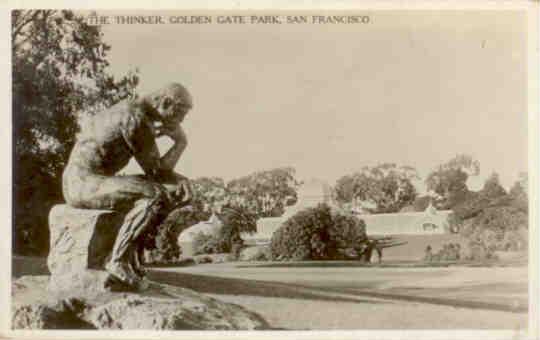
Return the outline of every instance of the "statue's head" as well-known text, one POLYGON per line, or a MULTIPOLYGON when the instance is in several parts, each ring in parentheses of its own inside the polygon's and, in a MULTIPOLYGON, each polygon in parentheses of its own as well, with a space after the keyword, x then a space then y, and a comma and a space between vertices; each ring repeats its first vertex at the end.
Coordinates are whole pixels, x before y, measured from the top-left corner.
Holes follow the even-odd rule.
POLYGON ((178 83, 171 83, 148 96, 147 99, 156 110, 160 120, 165 124, 176 124, 181 123, 189 111, 193 106, 192 98, 191 96, 185 87, 178 83))

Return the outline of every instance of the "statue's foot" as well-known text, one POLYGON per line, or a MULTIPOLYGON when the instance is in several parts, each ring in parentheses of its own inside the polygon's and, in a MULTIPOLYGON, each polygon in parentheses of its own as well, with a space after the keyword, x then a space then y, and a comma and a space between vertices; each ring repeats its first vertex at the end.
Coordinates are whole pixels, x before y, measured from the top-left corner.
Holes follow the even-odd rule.
POLYGON ((147 271, 142 265, 138 254, 136 252, 133 256, 133 262, 131 263, 134 273, 140 277, 145 277, 147 273, 147 271))
POLYGON ((136 274, 141 277, 145 277, 148 271, 143 267, 140 265, 135 265, 134 268, 133 268, 136 274))
POLYGON ((138 282, 137 286, 137 290, 142 291, 148 289, 150 285, 149 281, 145 278, 143 278, 138 282))
POLYGON ((147 270, 140 265, 134 263, 130 263, 129 266, 133 273, 141 279, 145 277, 147 273, 147 270))
POLYGON ((105 264, 105 270, 114 277, 123 283, 129 286, 134 288, 138 287, 139 282, 141 279, 131 270, 130 266, 120 262, 112 261, 105 264))

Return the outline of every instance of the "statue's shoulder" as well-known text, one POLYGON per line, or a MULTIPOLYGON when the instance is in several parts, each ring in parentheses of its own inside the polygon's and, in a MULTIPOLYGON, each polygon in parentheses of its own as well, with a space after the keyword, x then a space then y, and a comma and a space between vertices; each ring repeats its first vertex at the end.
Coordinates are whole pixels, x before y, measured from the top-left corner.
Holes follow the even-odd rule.
POLYGON ((138 131, 146 129, 151 123, 145 112, 141 106, 132 102, 128 102, 123 105, 126 105, 122 110, 123 113, 121 121, 121 125, 127 135, 139 134, 138 131))

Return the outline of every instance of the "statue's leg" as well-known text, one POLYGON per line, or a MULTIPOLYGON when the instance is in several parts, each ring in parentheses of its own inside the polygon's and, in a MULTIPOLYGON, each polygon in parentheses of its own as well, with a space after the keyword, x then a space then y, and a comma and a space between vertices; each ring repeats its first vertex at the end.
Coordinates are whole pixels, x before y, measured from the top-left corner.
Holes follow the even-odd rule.
POLYGON ((117 239, 114 245, 112 254, 111 261, 121 261, 126 258, 127 250, 133 247, 133 252, 137 251, 135 242, 147 227, 159 222, 158 219, 163 208, 164 203, 162 197, 157 197, 153 198, 144 198, 137 201, 134 206, 125 217, 124 222, 119 231, 117 239))
POLYGON ((165 215, 168 208, 168 202, 162 186, 146 180, 140 176, 120 176, 108 177, 95 175, 85 177, 82 185, 76 189, 77 197, 68 203, 84 208, 99 209, 128 210, 114 244, 110 262, 106 266, 106 270, 123 281, 134 286, 140 278, 139 262, 135 259, 139 237, 150 227, 157 225, 165 215))

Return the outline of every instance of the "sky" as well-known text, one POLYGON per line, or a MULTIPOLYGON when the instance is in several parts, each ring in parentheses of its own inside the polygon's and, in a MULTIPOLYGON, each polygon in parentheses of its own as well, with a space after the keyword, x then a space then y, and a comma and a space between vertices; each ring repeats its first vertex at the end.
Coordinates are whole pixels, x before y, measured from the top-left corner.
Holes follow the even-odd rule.
MULTIPOLYGON (((319 178, 334 184, 337 178, 366 166, 389 162, 415 167, 424 178, 436 167, 460 153, 470 154, 480 162, 481 174, 468 182, 472 189, 480 188, 485 178, 496 170, 505 188, 511 186, 520 172, 527 170, 526 51, 525 20, 521 12, 475 11, 379 11, 357 13, 370 16, 370 24, 238 25, 209 24, 203 25, 126 25, 112 24, 104 26, 104 40, 112 46, 109 56, 110 71, 118 76, 138 67, 141 81, 138 93, 145 94, 173 81, 183 83, 194 97, 194 107, 183 124, 190 144, 175 170, 189 177, 218 176, 227 180, 261 170, 284 166, 294 166, 300 179, 319 178)), ((174 12, 152 12, 166 16, 208 14, 208 12, 174 12)), ((159 140, 162 153, 171 145, 168 140, 159 140)), ((141 171, 133 162, 125 172, 141 171)), ((250 15, 255 13, 215 13, 215 15, 237 14, 250 15)), ((419 191, 425 190, 421 183, 417 183, 419 191)), ((123 11, 123 15, 142 14, 123 11)), ((337 14, 319 12, 311 14, 337 14)))

